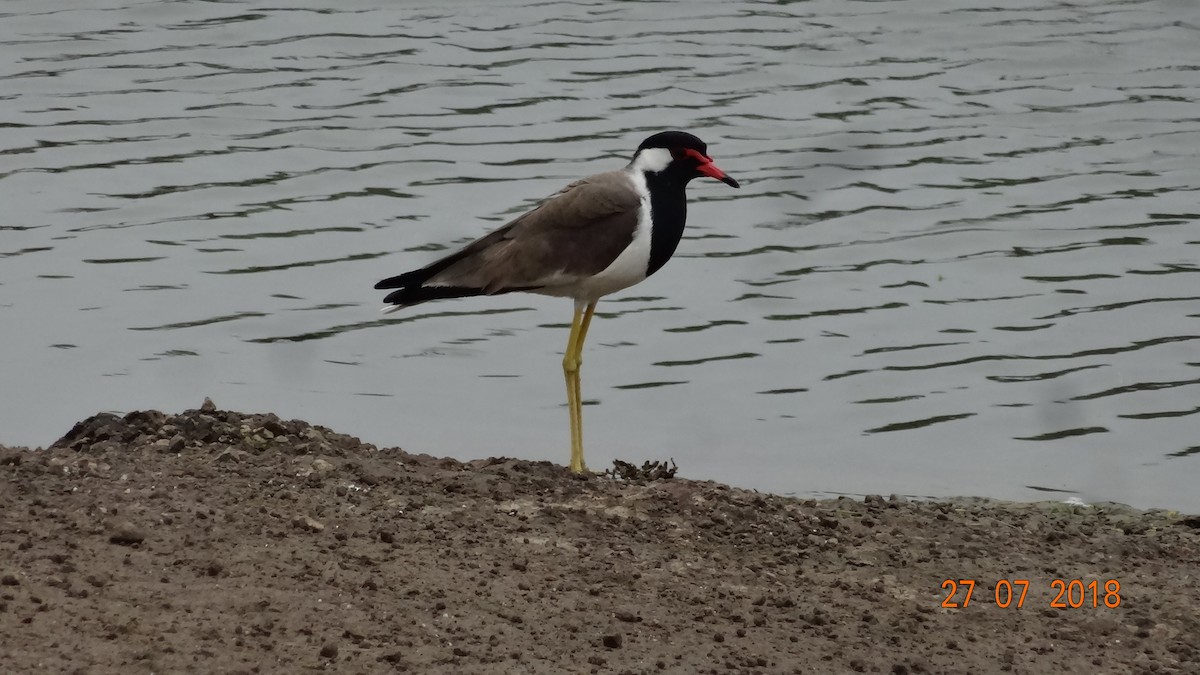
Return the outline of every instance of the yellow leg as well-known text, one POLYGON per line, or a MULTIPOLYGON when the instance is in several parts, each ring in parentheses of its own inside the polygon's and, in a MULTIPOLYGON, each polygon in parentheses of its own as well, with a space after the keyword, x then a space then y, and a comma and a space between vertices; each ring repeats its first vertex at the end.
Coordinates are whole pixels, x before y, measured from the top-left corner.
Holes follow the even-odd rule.
POLYGON ((580 374, 580 368, 582 361, 582 349, 595 308, 596 303, 592 302, 585 307, 576 306, 574 313, 567 345, 563 360, 563 367, 566 383, 571 429, 571 451, 570 470, 575 473, 587 472, 583 457, 582 416, 582 404, 580 374))

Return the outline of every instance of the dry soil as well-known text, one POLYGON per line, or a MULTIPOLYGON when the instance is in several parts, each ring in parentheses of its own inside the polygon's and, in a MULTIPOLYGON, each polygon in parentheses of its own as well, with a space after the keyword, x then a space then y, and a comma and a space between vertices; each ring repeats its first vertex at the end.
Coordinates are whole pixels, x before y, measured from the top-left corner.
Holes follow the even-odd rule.
POLYGON ((560 466, 501 458, 462 462, 383 449, 302 421, 206 407, 173 416, 156 411, 97 415, 82 422, 49 449, 0 448, 0 671, 18 673, 792 673, 1200 673, 1200 518, 1107 505, 1019 504, 967 499, 942 503, 879 497, 821 501, 786 498, 668 475, 576 478, 560 466))

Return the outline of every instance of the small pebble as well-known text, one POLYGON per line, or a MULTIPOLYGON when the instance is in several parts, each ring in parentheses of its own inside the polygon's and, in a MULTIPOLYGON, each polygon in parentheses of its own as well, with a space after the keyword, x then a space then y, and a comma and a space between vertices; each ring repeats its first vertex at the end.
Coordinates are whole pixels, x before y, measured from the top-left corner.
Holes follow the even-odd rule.
POLYGON ((109 539, 111 543, 121 545, 130 546, 142 543, 145 538, 145 533, 130 522, 121 522, 113 527, 109 539))
POLYGON ((325 525, 322 523, 306 515, 298 515, 293 520, 293 526, 299 529, 305 529, 314 532, 320 532, 325 529, 325 525))

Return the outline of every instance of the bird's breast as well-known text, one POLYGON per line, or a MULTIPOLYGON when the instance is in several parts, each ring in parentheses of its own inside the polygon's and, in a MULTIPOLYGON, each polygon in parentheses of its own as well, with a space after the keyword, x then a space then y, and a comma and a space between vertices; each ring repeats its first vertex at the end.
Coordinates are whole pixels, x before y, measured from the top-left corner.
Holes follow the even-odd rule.
POLYGON ((659 270, 673 255, 682 237, 686 221, 686 198, 683 185, 677 184, 662 175, 646 174, 650 207, 651 229, 650 253, 646 272, 647 276, 659 270))
POLYGON ((631 180, 640 197, 637 224, 630 242, 606 268, 594 275, 581 281, 572 296, 579 300, 589 302, 597 300, 599 297, 625 289, 643 280, 649 275, 652 253, 652 241, 651 198, 644 180, 638 175, 632 175, 631 180))

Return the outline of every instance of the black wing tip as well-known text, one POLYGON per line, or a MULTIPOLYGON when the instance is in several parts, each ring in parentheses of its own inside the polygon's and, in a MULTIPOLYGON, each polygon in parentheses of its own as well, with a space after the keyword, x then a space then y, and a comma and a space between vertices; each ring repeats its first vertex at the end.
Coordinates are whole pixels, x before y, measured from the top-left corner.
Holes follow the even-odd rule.
POLYGON ((412 285, 412 280, 413 272, 409 272, 404 274, 387 278, 379 281, 373 286, 377 290, 401 288, 412 285))
MULTIPOLYGON (((440 286, 427 287, 423 286, 405 286, 386 295, 383 302, 388 305, 393 305, 397 309, 422 303, 433 300, 459 298, 486 294, 484 290, 475 288, 440 286)), ((391 280, 384 280, 381 284, 391 280)))

